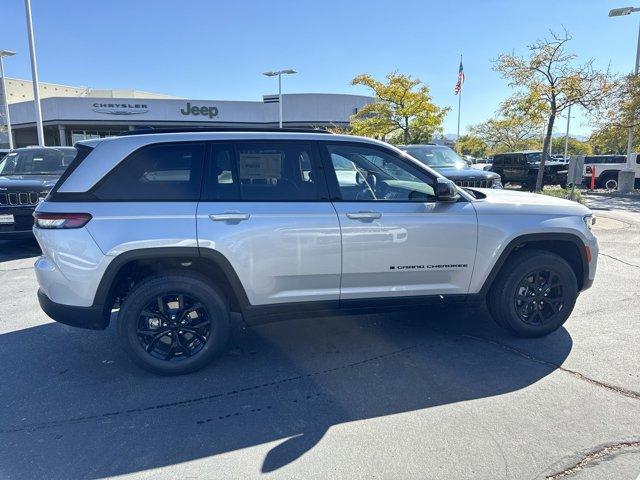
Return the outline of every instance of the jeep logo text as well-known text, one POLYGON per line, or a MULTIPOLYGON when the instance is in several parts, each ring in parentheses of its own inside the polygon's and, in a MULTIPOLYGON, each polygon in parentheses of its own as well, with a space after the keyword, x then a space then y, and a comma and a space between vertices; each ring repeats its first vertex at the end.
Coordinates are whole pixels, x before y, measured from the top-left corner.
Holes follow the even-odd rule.
POLYGON ((180 110, 182 115, 207 116, 210 118, 216 117, 218 115, 218 111, 217 107, 201 106, 192 106, 190 102, 187 102, 186 107, 180 110))

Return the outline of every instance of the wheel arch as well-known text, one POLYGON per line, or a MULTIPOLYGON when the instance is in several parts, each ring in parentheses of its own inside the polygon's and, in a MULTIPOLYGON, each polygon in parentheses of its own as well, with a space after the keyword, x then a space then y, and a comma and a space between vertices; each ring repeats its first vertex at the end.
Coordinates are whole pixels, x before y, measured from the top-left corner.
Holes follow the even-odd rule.
POLYGON ((170 268, 174 271, 181 268, 202 274, 215 285, 221 288, 228 295, 232 308, 242 312, 250 305, 246 292, 228 259, 222 253, 209 249, 200 249, 196 247, 159 247, 128 251, 116 256, 107 267, 98 287, 94 299, 94 305, 103 305, 107 307, 112 307, 118 298, 131 287, 133 283, 154 274, 170 268))
POLYGON ((526 234, 515 238, 508 243, 493 266, 480 291, 481 295, 485 296, 489 291, 509 257, 514 253, 525 248, 533 248, 557 254, 568 262, 577 277, 578 291, 582 291, 588 283, 589 265, 585 248, 585 244, 579 236, 569 233, 554 232, 550 233, 526 234))

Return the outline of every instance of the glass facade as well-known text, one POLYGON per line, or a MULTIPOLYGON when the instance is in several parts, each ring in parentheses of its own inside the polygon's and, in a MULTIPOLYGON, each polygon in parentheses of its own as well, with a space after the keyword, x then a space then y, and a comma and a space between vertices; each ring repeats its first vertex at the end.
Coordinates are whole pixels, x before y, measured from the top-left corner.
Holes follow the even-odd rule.
POLYGON ((103 138, 117 135, 121 133, 124 128, 122 128, 117 131, 111 130, 83 130, 71 129, 71 145, 75 144, 75 142, 83 140, 99 138, 103 138))

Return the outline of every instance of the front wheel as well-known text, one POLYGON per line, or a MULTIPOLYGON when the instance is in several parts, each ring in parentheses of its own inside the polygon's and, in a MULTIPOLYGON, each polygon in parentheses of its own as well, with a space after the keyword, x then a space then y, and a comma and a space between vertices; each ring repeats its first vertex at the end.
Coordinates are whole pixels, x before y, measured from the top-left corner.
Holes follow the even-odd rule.
POLYGON ((546 335, 556 330, 563 325, 573 310, 578 293, 576 277, 571 267, 563 258, 550 252, 532 249, 518 251, 508 259, 491 289, 488 298, 488 307, 496 323, 516 336, 525 337, 538 337, 546 335))
POLYGON ((222 351, 227 341, 229 330, 229 315, 227 302, 223 295, 204 278, 196 274, 171 273, 145 279, 134 287, 123 303, 118 318, 118 334, 125 350, 136 364, 143 368, 162 375, 178 375, 195 371, 203 367, 222 351))

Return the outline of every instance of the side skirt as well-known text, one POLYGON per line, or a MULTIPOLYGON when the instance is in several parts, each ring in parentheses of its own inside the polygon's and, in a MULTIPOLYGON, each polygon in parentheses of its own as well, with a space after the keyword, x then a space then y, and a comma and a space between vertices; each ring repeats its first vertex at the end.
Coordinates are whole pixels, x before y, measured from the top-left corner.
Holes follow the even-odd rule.
POLYGON ((304 302, 283 304, 259 305, 246 306, 243 310, 244 321, 249 325, 257 325, 279 321, 300 318, 352 315, 378 313, 384 313, 417 309, 424 307, 463 305, 480 305, 485 297, 479 294, 462 295, 444 295, 358 299, 353 299, 330 301, 304 302))

